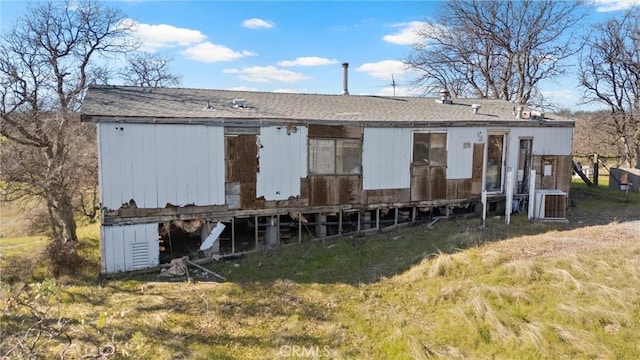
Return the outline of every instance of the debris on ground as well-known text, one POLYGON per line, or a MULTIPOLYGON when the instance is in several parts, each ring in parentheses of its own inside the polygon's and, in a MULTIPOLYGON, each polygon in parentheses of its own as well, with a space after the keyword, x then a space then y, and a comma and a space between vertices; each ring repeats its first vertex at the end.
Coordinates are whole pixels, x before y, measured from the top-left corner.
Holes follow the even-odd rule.
POLYGON ((187 265, 188 257, 186 256, 184 257, 178 258, 171 260, 170 267, 162 269, 159 276, 171 277, 174 276, 182 276, 186 275, 188 270, 187 265))

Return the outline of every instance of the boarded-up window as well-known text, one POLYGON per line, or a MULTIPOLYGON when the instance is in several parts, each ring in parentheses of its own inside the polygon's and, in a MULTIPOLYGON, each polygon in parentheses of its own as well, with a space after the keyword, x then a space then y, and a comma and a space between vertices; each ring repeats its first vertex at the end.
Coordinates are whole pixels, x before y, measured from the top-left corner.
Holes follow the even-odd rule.
POLYGON ((361 170, 361 140, 321 139, 309 139, 309 172, 313 175, 337 175, 360 174, 361 170))
POLYGON ((327 140, 309 139, 309 172, 312 174, 335 174, 335 140, 327 140))
POLYGON ((361 166, 361 145, 360 141, 348 140, 336 140, 336 174, 359 174, 361 166))
POLYGON ((414 133, 413 152, 413 158, 412 165, 417 166, 447 166, 446 142, 447 138, 447 133, 426 133, 416 132, 414 133))

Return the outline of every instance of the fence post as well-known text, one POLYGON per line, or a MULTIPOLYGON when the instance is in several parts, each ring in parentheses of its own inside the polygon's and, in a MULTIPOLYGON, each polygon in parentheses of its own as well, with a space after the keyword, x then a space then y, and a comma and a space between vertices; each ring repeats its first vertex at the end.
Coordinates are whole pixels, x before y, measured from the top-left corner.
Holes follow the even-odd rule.
POLYGON ((593 157, 593 183, 597 188, 598 184, 599 171, 598 169, 599 163, 598 159, 598 155, 596 152, 593 157))

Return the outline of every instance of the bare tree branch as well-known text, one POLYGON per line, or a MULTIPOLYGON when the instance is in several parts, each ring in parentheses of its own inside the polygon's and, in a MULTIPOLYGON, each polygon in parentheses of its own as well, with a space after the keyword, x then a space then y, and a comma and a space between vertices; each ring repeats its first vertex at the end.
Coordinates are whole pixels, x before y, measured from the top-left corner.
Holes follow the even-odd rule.
POLYGON ((170 72, 169 65, 172 60, 156 53, 139 52, 128 54, 126 58, 127 62, 126 66, 119 74, 124 80, 125 85, 145 87, 170 87, 179 86, 181 82, 181 77, 170 72))
POLYGON ((605 23, 597 24, 594 32, 588 40, 588 46, 581 55, 579 72, 581 85, 584 90, 583 98, 586 103, 598 103, 607 106, 610 112, 609 116, 604 119, 602 124, 612 128, 617 141, 623 150, 624 162, 629 166, 634 165, 640 169, 640 9, 636 7, 629 10, 619 17, 613 18, 605 23))
POLYGON ((137 48, 137 44, 131 41, 130 28, 121 13, 94 0, 31 2, 24 16, 18 19, 15 27, 0 37, 0 134, 4 137, 0 157, 3 196, 7 199, 38 196, 47 205, 54 240, 62 242, 77 240, 74 212, 78 192, 84 189, 83 181, 95 184, 96 171, 94 127, 80 123, 77 113, 84 93, 89 84, 102 80, 108 72, 97 61, 111 54, 131 52, 137 48))
POLYGON ((428 24, 419 34, 422 39, 405 61, 407 65, 421 73, 414 81, 415 86, 423 87, 428 92, 435 88, 455 86, 454 90, 449 90, 455 95, 509 100, 525 104, 536 95, 538 83, 542 80, 557 77, 566 71, 564 60, 578 52, 582 44, 576 42, 579 37, 573 36, 577 29, 576 25, 586 16, 586 9, 581 1, 522 0, 509 1, 453 0, 444 3, 435 23, 428 24))

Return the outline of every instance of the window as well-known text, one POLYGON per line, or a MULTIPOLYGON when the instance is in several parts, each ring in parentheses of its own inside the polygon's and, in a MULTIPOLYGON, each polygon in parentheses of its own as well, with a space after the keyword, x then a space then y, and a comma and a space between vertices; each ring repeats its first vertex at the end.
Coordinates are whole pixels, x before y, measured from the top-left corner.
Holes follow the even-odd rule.
POLYGON ((447 166, 447 154, 446 149, 447 133, 425 133, 418 132, 414 133, 413 146, 413 157, 412 166, 447 166))
POLYGON ((321 139, 309 139, 309 172, 313 175, 337 175, 360 174, 361 170, 361 140, 321 139))

